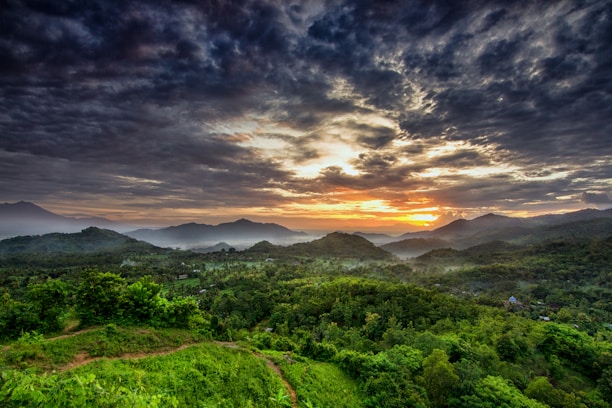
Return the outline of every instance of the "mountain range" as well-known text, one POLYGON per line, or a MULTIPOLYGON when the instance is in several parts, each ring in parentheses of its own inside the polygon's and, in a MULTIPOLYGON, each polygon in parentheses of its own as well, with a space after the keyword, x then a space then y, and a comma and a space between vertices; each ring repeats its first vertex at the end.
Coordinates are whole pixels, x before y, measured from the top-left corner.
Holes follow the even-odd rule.
POLYGON ((281 225, 270 223, 259 223, 244 219, 217 225, 190 223, 158 229, 138 229, 102 218, 86 218, 66 217, 56 214, 29 202, 22 202, 0 204, 0 239, 19 236, 38 235, 53 233, 76 233, 88 227, 93 226, 104 229, 108 229, 123 233, 130 237, 147 242, 160 247, 178 247, 182 248, 209 247, 217 244, 221 241, 227 241, 233 247, 240 249, 246 248, 262 240, 267 240, 280 243, 289 243, 308 240, 309 236, 303 232, 293 231, 281 225))
MULTIPOLYGON (((24 255, 31 256, 35 255, 60 256, 67 254, 117 253, 128 254, 142 254, 157 253, 161 251, 174 251, 170 249, 163 249, 116 232, 95 227, 89 227, 77 233, 54 233, 31 236, 19 236, 0 241, 0 258, 24 255)), ((376 246, 364 238, 354 235, 335 232, 316 240, 285 246, 274 245, 268 241, 262 241, 239 253, 233 252, 242 258, 261 261, 271 258, 302 257, 345 259, 378 260, 389 260, 393 258, 392 254, 376 246)), ((216 249, 225 252, 227 244, 219 244, 216 249)))
POLYGON ((299 241, 304 241, 310 238, 306 233, 291 230, 283 226, 272 223, 257 223, 243 218, 236 221, 214 225, 191 223, 159 229, 141 229, 125 233, 130 237, 149 242, 155 245, 163 247, 172 247, 191 248, 211 246, 223 240, 237 249, 247 248, 260 241, 266 240, 283 244, 299 241))
MULTIPOLYGON (((225 242, 224 247, 242 250, 251 247, 262 240, 271 245, 287 245, 308 241, 314 238, 304 233, 291 230, 279 224, 255 222, 245 219, 214 225, 191 223, 157 229, 128 230, 126 226, 101 218, 73 218, 60 216, 26 201, 12 204, 0 204, 0 238, 21 235, 38 235, 53 232, 76 232, 91 226, 119 231, 132 238, 144 241, 160 247, 177 247, 208 252, 218 250, 220 242, 225 242)), ((612 234, 612 209, 602 210, 586 209, 563 214, 554 214, 525 218, 518 218, 492 214, 487 214, 470 220, 460 219, 433 230, 406 233, 398 237, 381 234, 356 233, 352 235, 361 237, 402 258, 418 256, 434 249, 443 248, 463 249, 495 241, 501 241, 516 245, 522 245, 561 239, 606 238, 612 234)), ((326 245, 333 241, 322 241, 326 245)))
POLYGON ((67 233, 78 232, 87 227, 94 226, 101 228, 114 230, 120 232, 125 232, 133 228, 104 218, 96 217, 66 217, 49 211, 29 202, 22 201, 15 203, 8 203, 0 204, 0 239, 18 236, 46 234, 55 232, 62 233, 67 233))
POLYGON ((516 218, 493 214, 487 214, 471 220, 460 219, 434 230, 408 233, 396 238, 395 241, 380 246, 400 257, 412 257, 421 255, 431 250, 446 247, 456 249, 463 249, 495 241, 502 241, 516 245, 532 244, 545 241, 564 239, 606 238, 612 234, 612 209, 603 210, 588 209, 570 213, 539 216, 527 218, 516 218))

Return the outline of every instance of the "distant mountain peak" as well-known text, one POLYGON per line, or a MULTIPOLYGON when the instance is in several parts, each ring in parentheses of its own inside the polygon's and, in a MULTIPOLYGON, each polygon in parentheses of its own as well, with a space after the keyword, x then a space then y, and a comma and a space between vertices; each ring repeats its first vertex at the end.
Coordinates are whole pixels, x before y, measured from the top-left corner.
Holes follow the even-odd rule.
POLYGON ((298 243, 285 247, 274 245, 267 241, 263 241, 259 242, 245 251, 249 254, 255 254, 259 255, 263 254, 269 257, 296 256, 301 257, 307 256, 312 257, 354 259, 370 259, 385 260, 393 258, 392 254, 376 246, 366 239, 360 236, 341 232, 332 232, 323 237, 310 242, 298 243))
POLYGON ((32 214, 51 215, 57 217, 63 217, 53 213, 33 203, 25 201, 20 201, 15 203, 8 203, 0 204, 0 208, 2 212, 10 213, 19 214, 19 213, 27 215, 32 214))
MULTIPOLYGON (((326 237, 334 238, 350 238, 351 234, 339 231, 334 231, 336 232, 332 232, 326 235, 326 237)), ((359 237, 362 238, 364 237, 359 237)))
POLYGON ((497 214, 493 213, 488 213, 481 216, 475 218, 471 221, 476 221, 478 220, 485 221, 512 220, 521 220, 521 218, 515 218, 504 215, 497 214))
POLYGON ((443 228, 446 226, 452 225, 455 224, 463 224, 468 222, 468 220, 463 218, 459 218, 452 221, 448 224, 445 225, 445 226, 440 227, 443 228))
POLYGON ((248 219, 244 218, 237 219, 239 220, 234 221, 234 224, 254 224, 256 223, 248 219))
POLYGON ((75 233, 89 226, 96 226, 109 229, 119 229, 124 230, 129 229, 125 226, 122 228, 121 224, 100 217, 88 218, 80 218, 63 216, 47 210, 33 203, 25 201, 20 201, 15 203, 8 203, 0 204, 0 238, 6 238, 14 236, 33 235, 40 235, 54 232, 71 233, 75 233))
POLYGON ((266 240, 265 240, 258 242, 249 249, 250 252, 262 252, 269 251, 280 247, 278 246, 273 244, 266 240))
POLYGON ((10 203, 5 203, 5 205, 11 205, 25 207, 36 207, 41 208, 39 207, 33 203, 21 200, 21 201, 12 204, 10 203))
POLYGON ((22 208, 37 208, 42 209, 42 208, 31 202, 25 201, 22 200, 14 203, 10 203, 6 202, 1 205, 7 207, 22 208))
POLYGON ((191 248, 201 248, 206 249, 211 247, 212 243, 222 241, 229 242, 234 245, 243 246, 247 243, 254 243, 262 240, 285 241, 305 236, 304 233, 290 230, 280 224, 254 222, 245 218, 241 218, 235 221, 223 223, 216 225, 197 224, 193 223, 164 228, 156 230, 144 229, 128 232, 127 235, 138 239, 144 240, 159 246, 167 246, 191 248))

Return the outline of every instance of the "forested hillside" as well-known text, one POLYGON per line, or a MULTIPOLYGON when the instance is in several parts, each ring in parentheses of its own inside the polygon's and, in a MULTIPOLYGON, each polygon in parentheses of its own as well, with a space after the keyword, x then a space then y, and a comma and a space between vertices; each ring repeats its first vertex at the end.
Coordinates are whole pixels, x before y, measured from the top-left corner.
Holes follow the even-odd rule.
POLYGON ((189 406, 408 407, 609 407, 612 396, 611 239, 560 241, 530 246, 491 243, 459 251, 438 249, 409 262, 392 259, 378 260, 355 247, 343 245, 345 235, 332 235, 310 246, 318 249, 320 257, 300 252, 284 255, 274 245, 262 243, 250 250, 197 254, 185 251, 139 252, 127 248, 45 258, 34 254, 1 256, 2 295, 0 313, 0 334, 4 343, 0 357, 0 405, 10 407, 35 406, 189 406), (32 256, 41 257, 36 264, 29 263, 32 256))
POLYGON ((288 246, 283 246, 273 245, 265 240, 244 251, 244 255, 253 259, 259 259, 262 257, 287 259, 291 257, 298 259, 314 259, 318 258, 337 259, 385 260, 393 259, 393 255, 385 250, 377 247, 366 239, 360 236, 336 232, 329 234, 322 238, 310 242, 302 243, 298 243, 288 246))
POLYGON ((76 254, 107 251, 127 251, 140 252, 153 251, 157 249, 155 246, 123 235, 110 230, 101 229, 94 227, 90 227, 83 230, 79 233, 53 233, 40 236, 20 236, 0 241, 0 256, 16 254, 35 254, 42 255, 46 254, 55 256, 62 253, 71 254, 76 254))

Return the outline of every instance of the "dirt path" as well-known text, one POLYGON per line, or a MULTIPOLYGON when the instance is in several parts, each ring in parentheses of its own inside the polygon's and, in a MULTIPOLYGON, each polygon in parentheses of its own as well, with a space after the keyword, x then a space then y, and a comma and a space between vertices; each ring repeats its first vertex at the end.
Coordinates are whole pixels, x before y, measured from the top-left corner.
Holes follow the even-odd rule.
MULTIPOLYGON (((72 332, 71 332, 53 337, 45 338, 46 341, 53 341, 61 339, 75 336, 84 333, 91 331, 96 330, 96 328, 89 328, 81 330, 72 332)), ((10 349, 11 345, 7 345, 2 348, 2 351, 6 351, 10 349)))
MULTIPOLYGON (((166 355, 183 350, 189 347, 197 345, 198 343, 186 344, 174 349, 147 353, 128 353, 115 357, 91 357, 86 353, 80 353, 76 355, 74 360, 58 369, 58 371, 66 371, 72 369, 103 359, 110 361, 122 359, 138 359, 142 358, 166 355)), ((296 392, 284 376, 279 366, 270 358, 262 354, 256 352, 252 352, 253 355, 261 359, 264 359, 268 367, 273 370, 283 383, 289 393, 293 408, 298 408, 297 397, 296 392)), ((250 351, 233 342, 229 342, 215 341, 214 343, 221 346, 233 349, 250 351)), ((76 334, 76 333, 56 337, 52 340, 68 337, 76 334)))
POLYGON ((86 353, 78 353, 73 361, 57 369, 57 371, 65 371, 85 365, 95 361, 104 359, 105 360, 112 361, 122 359, 139 359, 149 357, 161 356, 166 355, 183 350, 189 347, 196 345, 198 343, 186 344, 179 347, 168 350, 144 353, 146 352, 134 353, 126 353, 120 356, 112 357, 91 357, 86 353))
POLYGON ((289 392, 293 408, 298 408, 297 397, 296 392, 286 379, 283 374, 279 366, 275 363, 269 358, 258 353, 253 353, 257 356, 265 359, 267 364, 279 377, 289 392))
MULTIPOLYGON (((291 400, 293 408, 298 408, 297 397, 296 391, 294 389, 284 376, 279 366, 269 357, 262 354, 255 352, 251 352, 260 359, 264 359, 269 368, 273 370, 279 377, 285 386, 289 393, 291 400)), ((218 345, 234 349, 247 350, 234 342, 230 342, 214 341, 218 345)))
POLYGON ((53 341, 57 340, 76 336, 90 331, 96 330, 100 329, 96 327, 92 327, 90 328, 84 329, 68 333, 53 337, 46 338, 45 340, 49 341, 53 341))

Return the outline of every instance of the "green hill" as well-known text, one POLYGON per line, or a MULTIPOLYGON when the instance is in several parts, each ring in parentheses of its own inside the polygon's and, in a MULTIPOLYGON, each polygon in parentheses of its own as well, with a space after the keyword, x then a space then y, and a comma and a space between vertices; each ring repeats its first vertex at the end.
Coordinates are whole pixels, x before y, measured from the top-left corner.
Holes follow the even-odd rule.
POLYGON ((310 406, 361 407, 363 397, 354 381, 335 365, 302 358, 298 361, 285 359, 282 353, 253 351, 233 342, 212 342, 185 330, 167 330, 120 327, 109 325, 104 328, 89 330, 53 339, 45 340, 30 336, 29 340, 11 344, 4 349, 4 358, 0 357, 3 368, 0 384, 0 404, 5 407, 44 406, 100 407, 125 405, 132 407, 170 406, 259 407, 310 406), (20 370, 14 366, 23 355, 29 356, 27 364, 43 372, 20 370))
POLYGON ((293 244, 287 247, 273 245, 267 241, 263 241, 248 249, 244 253, 250 255, 264 256, 273 258, 292 257, 300 257, 323 258, 374 260, 388 260, 393 259, 393 255, 383 249, 379 248, 363 237, 345 233, 335 232, 329 234, 322 238, 310 242, 293 244))
POLYGON ((602 217, 586 220, 582 220, 556 225, 546 227, 534 232, 531 234, 515 241, 519 243, 532 243, 545 242, 557 240, 573 240, 596 239, 604 239, 612 235, 612 218, 606 218, 602 217))
MULTIPOLYGON (((91 271, 50 280, 43 275, 33 275, 20 292, 15 290, 20 281, 7 279, 1 300, 0 319, 5 335, 0 361, 0 405, 8 407, 37 406, 173 406, 352 407, 385 408, 447 406, 464 408, 477 406, 538 407, 546 406, 610 408, 611 351, 609 266, 612 261, 612 240, 559 241, 519 248, 500 241, 464 250, 437 250, 439 256, 427 265, 422 259, 409 263, 364 263, 356 265, 324 259, 293 258, 304 262, 238 262, 240 252, 223 252, 225 260, 195 267, 198 258, 156 257, 155 262, 171 261, 168 270, 193 272, 195 287, 176 277, 153 282, 160 274, 134 281, 110 272, 91 271), (78 325, 85 330, 48 340, 38 333, 57 335, 78 325), (459 266, 448 263, 443 255, 470 260, 471 265, 459 266), (172 282, 168 297, 159 290, 172 282)), ((276 250, 320 256, 332 254, 363 255, 372 246, 343 234, 332 234, 312 243, 284 248, 263 242, 253 248, 263 257, 276 250)), ((204 256, 181 251, 184 257, 204 256)))
POLYGON ((96 252, 123 251, 141 252, 154 250, 156 247, 152 245, 126 236, 110 230, 102 229, 95 227, 90 227, 78 233, 54 233, 37 236, 21 236, 7 239, 0 241, 0 256, 5 255, 32 254, 51 254, 55 255, 65 253, 79 254, 96 252))

